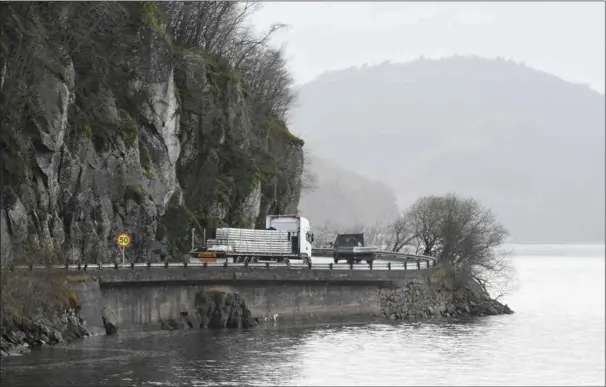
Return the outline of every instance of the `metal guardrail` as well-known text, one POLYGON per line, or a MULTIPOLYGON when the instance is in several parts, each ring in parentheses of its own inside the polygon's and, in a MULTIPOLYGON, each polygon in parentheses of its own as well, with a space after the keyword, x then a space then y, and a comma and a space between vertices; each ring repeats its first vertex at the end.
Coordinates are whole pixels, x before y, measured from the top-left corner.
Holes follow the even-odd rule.
MULTIPOLYGON (((378 260, 401 261, 413 261, 420 260, 430 262, 435 262, 435 258, 430 256, 422 255, 411 254, 398 252, 382 251, 378 251, 374 253, 374 259, 378 260)), ((312 256, 319 257, 333 257, 334 248, 312 248, 312 256)))
POLYGON ((204 269, 209 268, 222 268, 227 269, 235 267, 243 267, 273 269, 318 270, 416 270, 425 269, 435 266, 435 261, 421 260, 419 259, 414 262, 407 261, 400 263, 393 263, 389 262, 385 263, 355 264, 312 263, 308 264, 298 263, 288 263, 290 264, 268 262, 260 263, 189 263, 191 262, 177 263, 170 262, 158 263, 104 264, 60 265, 35 265, 27 266, 21 265, 8 268, 8 270, 31 271, 36 270, 59 271, 89 271, 112 270, 133 270, 136 268, 159 269, 178 268, 204 269))

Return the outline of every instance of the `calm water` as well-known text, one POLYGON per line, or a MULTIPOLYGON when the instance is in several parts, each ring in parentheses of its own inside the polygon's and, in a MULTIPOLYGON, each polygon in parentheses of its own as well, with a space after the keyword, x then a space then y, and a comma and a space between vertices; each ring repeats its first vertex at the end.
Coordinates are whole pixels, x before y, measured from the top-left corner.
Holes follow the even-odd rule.
POLYGON ((2 386, 49 385, 230 385, 234 384, 297 385, 605 385, 605 263, 603 246, 579 249, 579 254, 557 254, 557 246, 550 249, 552 255, 517 256, 514 261, 517 269, 517 290, 504 300, 516 311, 515 315, 480 318, 468 321, 448 321, 437 323, 327 327, 277 327, 265 330, 221 332, 194 331, 133 334, 110 338, 97 337, 61 348, 47 348, 25 356, 7 359, 3 365, 2 386))

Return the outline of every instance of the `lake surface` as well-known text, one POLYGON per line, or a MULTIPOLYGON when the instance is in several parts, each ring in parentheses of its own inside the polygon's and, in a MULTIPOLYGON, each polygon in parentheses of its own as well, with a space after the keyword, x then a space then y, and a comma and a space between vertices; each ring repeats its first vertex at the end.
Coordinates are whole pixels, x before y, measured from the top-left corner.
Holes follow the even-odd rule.
POLYGON ((275 327, 263 330, 210 332, 206 331, 164 332, 123 334, 118 337, 96 337, 62 347, 46 348, 25 356, 9 358, 2 365, 2 386, 51 385, 107 386, 238 385, 508 385, 605 385, 605 269, 604 246, 566 246, 559 255, 557 244, 547 248, 526 245, 515 249, 519 255, 514 258, 517 275, 515 291, 503 299, 516 311, 515 315, 486 317, 462 321, 448 320, 437 323, 397 324, 372 324, 355 326, 275 327))

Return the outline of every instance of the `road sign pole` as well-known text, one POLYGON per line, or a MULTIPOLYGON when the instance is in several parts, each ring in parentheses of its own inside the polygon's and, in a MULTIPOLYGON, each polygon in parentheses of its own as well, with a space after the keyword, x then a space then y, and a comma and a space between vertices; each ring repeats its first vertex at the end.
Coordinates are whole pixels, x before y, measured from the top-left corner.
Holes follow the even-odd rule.
POLYGON ((122 247, 122 264, 123 268, 125 264, 125 249, 126 248, 122 247))

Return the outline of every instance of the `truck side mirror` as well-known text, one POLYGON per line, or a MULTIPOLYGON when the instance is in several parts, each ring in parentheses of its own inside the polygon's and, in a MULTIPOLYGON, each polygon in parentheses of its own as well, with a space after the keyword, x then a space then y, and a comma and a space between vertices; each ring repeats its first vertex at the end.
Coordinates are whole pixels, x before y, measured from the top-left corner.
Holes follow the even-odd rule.
POLYGON ((315 236, 312 232, 311 237, 311 242, 314 242, 315 236))

